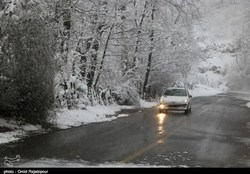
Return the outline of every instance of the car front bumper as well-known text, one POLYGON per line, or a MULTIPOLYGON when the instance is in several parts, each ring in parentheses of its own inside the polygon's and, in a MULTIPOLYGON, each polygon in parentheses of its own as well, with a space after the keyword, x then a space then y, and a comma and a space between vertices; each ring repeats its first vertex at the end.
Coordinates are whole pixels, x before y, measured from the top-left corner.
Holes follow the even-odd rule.
POLYGON ((188 109, 188 103, 160 103, 159 108, 159 109, 164 110, 173 110, 180 111, 184 111, 188 109))

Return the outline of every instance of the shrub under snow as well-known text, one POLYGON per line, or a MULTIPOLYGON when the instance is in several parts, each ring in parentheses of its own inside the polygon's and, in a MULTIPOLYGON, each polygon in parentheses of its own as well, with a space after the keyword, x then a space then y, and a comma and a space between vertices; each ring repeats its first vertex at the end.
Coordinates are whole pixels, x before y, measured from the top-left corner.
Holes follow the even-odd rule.
POLYGON ((112 91, 112 95, 117 103, 117 104, 122 105, 131 105, 140 106, 140 97, 138 93, 135 88, 132 87, 127 85, 122 85, 120 86, 114 87, 114 89, 112 91))

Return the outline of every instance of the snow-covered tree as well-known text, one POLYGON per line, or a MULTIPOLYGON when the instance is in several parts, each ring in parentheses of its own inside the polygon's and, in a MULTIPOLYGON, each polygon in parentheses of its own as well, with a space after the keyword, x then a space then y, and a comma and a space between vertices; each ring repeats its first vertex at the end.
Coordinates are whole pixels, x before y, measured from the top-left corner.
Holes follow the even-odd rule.
MULTIPOLYGON (((88 0, 81 1, 77 0, 57 0, 53 1, 25 0, 5 0, 0 3, 1 39, 0 45, 1 49, 0 56, 2 56, 0 68, 0 80, 3 86, 10 86, 12 81, 8 81, 14 71, 11 68, 16 66, 16 57, 22 56, 20 65, 23 65, 25 57, 31 65, 36 61, 42 66, 44 62, 39 57, 43 55, 46 63, 55 61, 55 66, 43 66, 44 75, 51 70, 50 82, 53 81, 53 85, 54 99, 54 104, 57 108, 80 109, 85 109, 86 105, 103 104, 107 105, 115 102, 122 104, 139 105, 139 98, 147 99, 160 93, 159 90, 172 83, 176 80, 185 80, 187 74, 191 68, 193 63, 199 56, 199 52, 192 34, 192 26, 198 12, 199 0, 183 0, 179 1, 171 0, 88 0), (10 39, 10 33, 19 34, 17 43, 24 41, 28 42, 17 49, 10 39), (26 45, 32 41, 37 42, 35 47, 26 45), (171 74, 181 74, 173 78, 171 74), (44 38, 39 39, 44 31, 44 38), (32 26, 27 24, 30 19, 32 26), (29 56, 21 54, 26 52, 29 56), (25 29, 29 26, 31 30, 25 29), (39 49, 45 51, 40 53, 39 49), (9 51, 4 50, 8 47, 9 51)), ((39 67, 23 66, 22 70, 26 71, 29 78, 30 68, 38 68, 36 73, 40 74, 39 67)), ((1 96, 2 102, 5 98, 12 102, 17 94, 12 92, 13 96, 1 96)))
POLYGON ((244 13, 245 11, 245 18, 244 23, 243 30, 239 39, 233 44, 237 46, 232 47, 232 52, 235 59, 234 63, 232 64, 230 68, 230 72, 228 76, 229 82, 230 87, 235 90, 240 90, 249 91, 250 87, 250 49, 249 51, 250 45, 250 30, 249 32, 250 26, 250 20, 249 9, 247 8, 250 4, 249 1, 241 1, 244 5, 246 7, 244 13))
POLYGON ((40 123, 46 120, 47 113, 53 103, 53 91, 54 69, 52 43, 52 32, 51 28, 44 25, 45 21, 39 17, 39 13, 40 9, 38 5, 35 1, 29 1, 10 1, 6 4, 1 13, 1 29, 0 38, 1 42, 0 51, 0 92, 1 90, 0 99, 0 112, 7 116, 26 120, 33 123, 40 122, 40 123))

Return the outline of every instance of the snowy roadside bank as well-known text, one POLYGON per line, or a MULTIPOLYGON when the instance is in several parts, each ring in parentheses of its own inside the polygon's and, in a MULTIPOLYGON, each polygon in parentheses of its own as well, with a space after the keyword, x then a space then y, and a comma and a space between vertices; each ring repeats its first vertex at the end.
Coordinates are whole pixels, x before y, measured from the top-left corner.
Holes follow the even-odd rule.
POLYGON ((202 85, 195 85, 194 88, 189 90, 189 93, 194 97, 210 96, 219 95, 217 94, 223 93, 223 91, 218 89, 212 88, 208 86, 202 85))
POLYGON ((12 120, 8 120, 1 118, 0 119, 0 144, 8 143, 9 142, 16 141, 25 137, 31 134, 41 134, 45 132, 45 130, 39 125, 34 125, 16 121, 12 120))
MULTIPOLYGON (((57 128, 61 129, 65 129, 75 127, 92 123, 95 123, 109 121, 123 117, 129 116, 129 114, 120 114, 115 117, 116 112, 118 112, 124 109, 134 109, 137 107, 131 106, 122 106, 114 104, 115 105, 105 106, 101 105, 93 106, 89 106, 84 110, 71 110, 65 109, 58 112, 54 118, 48 119, 48 122, 53 124, 57 128)), ((32 134, 39 134, 46 133, 46 130, 42 129, 41 125, 33 125, 25 123, 12 120, 7 120, 0 117, 0 145, 6 143, 17 141, 32 134)), ((155 106, 159 103, 155 102, 148 102, 141 100, 141 108, 150 108, 155 106)))
POLYGON ((245 105, 249 108, 250 108, 250 102, 245 105))
MULTIPOLYGON (((84 110, 70 110, 66 109, 62 110, 56 114, 55 118, 50 119, 49 122, 51 123, 60 129, 65 129, 73 127, 75 127, 87 124, 100 122, 111 121, 118 118, 123 117, 129 116, 129 114, 120 114, 117 116, 115 116, 116 112, 118 112, 124 109, 134 109, 137 107, 129 106, 122 106, 115 104, 114 105, 106 106, 101 105, 93 106, 89 106, 84 110)), ((204 96, 209 96, 216 95, 223 92, 220 90, 216 89, 203 85, 195 85, 194 89, 193 90, 189 90, 191 94, 193 97, 204 96)), ((160 103, 158 102, 147 102, 143 100, 140 100, 141 108, 150 108, 158 105, 160 103)))
MULTIPOLYGON (((71 110, 65 109, 58 112, 55 117, 48 120, 51 123, 57 127, 61 129, 65 129, 79 126, 92 123, 96 123, 100 122, 111 121, 118 118, 123 117, 129 116, 129 114, 120 114, 117 116, 115 116, 116 112, 118 112, 124 109, 134 109, 137 107, 131 106, 122 106, 115 104, 112 105, 108 106, 100 105, 92 106, 88 106, 87 105, 86 110, 71 110)), ((147 102, 142 100, 140 101, 141 105, 141 108, 150 108, 155 106, 159 103, 157 102, 147 102)))

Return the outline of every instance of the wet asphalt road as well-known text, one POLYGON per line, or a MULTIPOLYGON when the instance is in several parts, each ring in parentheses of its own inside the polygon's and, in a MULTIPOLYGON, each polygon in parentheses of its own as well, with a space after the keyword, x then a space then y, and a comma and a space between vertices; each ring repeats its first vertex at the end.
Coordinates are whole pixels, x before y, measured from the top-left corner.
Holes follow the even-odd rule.
POLYGON ((187 116, 182 113, 173 112, 165 114, 158 114, 157 108, 146 109, 141 112, 138 111, 130 116, 108 122, 85 125, 81 127, 57 131, 42 135, 27 138, 20 142, 11 143, 0 146, 0 166, 3 166, 4 156, 13 157, 18 153, 21 157, 21 161, 18 162, 19 165, 28 161, 37 160, 42 158, 51 159, 59 159, 73 161, 83 160, 88 162, 93 165, 110 162, 113 163, 127 163, 153 165, 162 166, 189 167, 250 167, 250 109, 245 106, 246 101, 233 97, 234 94, 221 95, 209 97, 201 97, 193 99, 192 113, 187 116))

